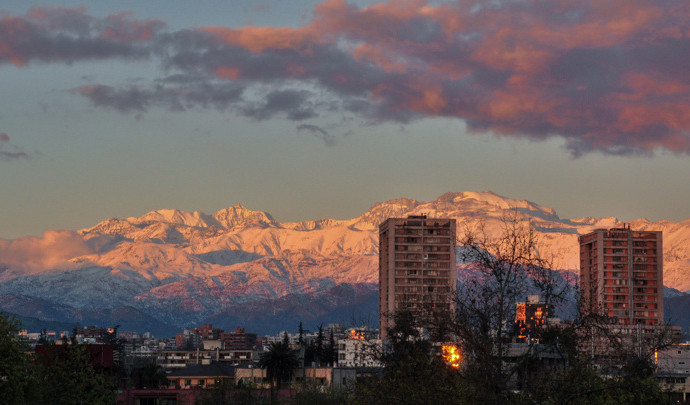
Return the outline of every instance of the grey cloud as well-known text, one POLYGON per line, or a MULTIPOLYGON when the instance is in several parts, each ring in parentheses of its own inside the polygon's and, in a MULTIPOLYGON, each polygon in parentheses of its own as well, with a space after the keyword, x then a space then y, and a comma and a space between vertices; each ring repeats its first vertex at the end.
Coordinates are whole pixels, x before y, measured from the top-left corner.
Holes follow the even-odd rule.
POLYGON ((160 83, 154 86, 145 87, 141 86, 128 86, 119 88, 103 85, 96 85, 84 86, 69 90, 73 93, 82 95, 91 101, 95 106, 114 109, 122 113, 139 112, 146 112, 148 108, 153 106, 165 108, 174 111, 182 111, 199 107, 204 108, 214 108, 223 111, 241 100, 244 87, 237 83, 198 83, 187 86, 170 86, 160 83))
POLYGON ((336 138, 332 135, 322 128, 316 125, 308 124, 300 124, 295 128, 300 132, 305 132, 323 141, 326 146, 334 146, 336 143, 336 138))
POLYGON ((23 149, 17 146, 10 144, 10 138, 8 134, 3 132, 4 133, 0 133, 0 161, 12 161, 20 159, 27 159, 31 158, 31 155, 23 150, 23 149))
POLYGON ((18 159, 26 159, 30 158, 29 154, 25 152, 21 151, 19 152, 15 152, 0 150, 0 160, 9 161, 15 160, 18 159))
MULTIPOLYGON (((140 59, 147 58, 150 54, 150 43, 138 43, 135 37, 146 31, 145 23, 131 22, 132 27, 126 29, 127 21, 121 18, 107 23, 107 19, 99 20, 82 13, 58 9, 35 9, 27 17, 12 17, 0 18, 0 54, 0 63, 11 63, 21 66, 34 61, 72 63, 82 60, 105 59, 111 58, 140 59)), ((150 28, 152 32, 158 29, 157 24, 151 24, 157 28, 150 28)))
POLYGON ((265 102, 250 103, 241 108, 244 115, 260 120, 268 119, 279 113, 285 114, 286 118, 296 121, 312 118, 317 116, 309 100, 311 93, 305 90, 286 89, 273 91, 265 96, 265 102))
POLYGON ((90 100, 95 106, 112 108, 123 113, 135 111, 142 112, 146 110, 151 101, 152 93, 149 91, 135 87, 130 87, 126 89, 118 89, 105 85, 90 85, 79 87, 69 91, 75 94, 81 94, 90 100))

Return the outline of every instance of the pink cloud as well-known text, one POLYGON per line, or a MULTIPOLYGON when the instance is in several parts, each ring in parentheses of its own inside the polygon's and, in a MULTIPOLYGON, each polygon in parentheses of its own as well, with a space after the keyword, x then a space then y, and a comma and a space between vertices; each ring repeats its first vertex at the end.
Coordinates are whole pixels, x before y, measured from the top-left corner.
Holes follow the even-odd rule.
POLYGON ((55 269, 68 263, 69 259, 88 254, 94 251, 82 237, 75 232, 69 231, 45 231, 41 237, 27 237, 10 240, 0 239, 0 263, 7 265, 18 274, 33 274, 47 270, 55 269))
POLYGON ((300 49, 313 41, 308 31, 304 29, 295 29, 287 27, 247 27, 239 29, 231 29, 224 27, 208 27, 201 29, 230 45, 237 46, 247 49, 254 53, 260 53, 267 50, 286 49, 300 49))
POLYGON ((451 117, 464 120, 472 131, 539 140, 560 136, 574 155, 597 151, 608 153, 653 153, 657 148, 690 154, 690 76, 687 62, 690 58, 690 3, 674 1, 615 0, 603 2, 576 2, 568 0, 505 2, 470 1, 435 5, 425 0, 393 0, 362 8, 343 0, 326 0, 315 7, 312 20, 302 27, 214 27, 168 32, 159 20, 138 20, 126 12, 102 18, 90 16, 82 9, 34 9, 26 16, 0 18, 0 62, 23 66, 34 61, 72 63, 80 60, 158 58, 165 69, 174 73, 153 83, 133 87, 104 84, 86 86, 72 91, 91 100, 96 106, 141 114, 153 106, 177 111, 210 107, 264 119, 280 114, 296 121, 318 116, 319 94, 326 94, 334 100, 327 108, 338 108, 374 121, 396 120, 405 122, 422 117, 451 117), (261 86, 264 99, 249 99, 243 89, 261 86), (307 84, 318 91, 299 92, 307 84), (285 98, 300 105, 287 108, 285 98))

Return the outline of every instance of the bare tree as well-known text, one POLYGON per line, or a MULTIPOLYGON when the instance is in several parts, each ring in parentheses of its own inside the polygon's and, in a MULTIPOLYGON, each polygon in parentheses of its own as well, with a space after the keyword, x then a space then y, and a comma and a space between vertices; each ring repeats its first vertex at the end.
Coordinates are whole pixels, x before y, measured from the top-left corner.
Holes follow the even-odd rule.
POLYGON ((507 365, 508 336, 515 316, 515 304, 526 296, 529 292, 539 294, 550 308, 561 303, 568 293, 569 286, 557 272, 552 270, 551 261, 541 256, 538 249, 538 235, 530 224, 520 220, 520 213, 516 211, 503 218, 501 232, 496 236, 490 236, 484 224, 475 229, 466 228, 463 237, 459 240, 460 250, 460 261, 466 265, 465 278, 458 286, 457 307, 451 329, 459 341, 466 360, 461 374, 474 385, 484 387, 481 400, 493 402, 498 401, 509 392, 507 385, 519 367, 507 365))

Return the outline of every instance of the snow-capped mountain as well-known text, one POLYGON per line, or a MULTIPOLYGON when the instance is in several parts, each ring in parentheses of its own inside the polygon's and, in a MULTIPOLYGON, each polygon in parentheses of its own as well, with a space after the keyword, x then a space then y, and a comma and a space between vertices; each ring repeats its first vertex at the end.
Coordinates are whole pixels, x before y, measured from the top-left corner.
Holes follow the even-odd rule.
MULTIPOLYGON (((125 219, 110 218, 90 228, 75 232, 48 231, 40 238, 31 237, 0 241, 0 294, 11 294, 87 310, 132 307, 156 320, 179 326, 195 324, 209 319, 230 329, 236 324, 222 325, 224 319, 228 322, 239 322, 243 319, 294 318, 294 314, 332 316, 344 307, 351 313, 340 316, 353 317, 358 302, 369 302, 365 316, 376 316, 378 224, 387 218, 424 214, 430 217, 450 217, 458 219, 458 235, 481 224, 490 233, 499 233, 506 214, 515 215, 522 221, 529 222, 541 236, 541 254, 552 258, 558 269, 576 270, 578 266, 578 235, 600 228, 623 226, 616 218, 561 219, 553 209, 527 201, 507 198, 487 192, 447 193, 430 202, 401 198, 376 204, 360 216, 346 220, 323 219, 312 221, 281 223, 265 212, 250 210, 238 204, 211 214, 164 209, 125 219), (320 307, 304 311, 303 305, 320 307)), ((677 223, 666 221, 652 222, 641 219, 625 223, 635 229, 664 231, 664 285, 684 292, 690 289, 690 220, 677 223)))

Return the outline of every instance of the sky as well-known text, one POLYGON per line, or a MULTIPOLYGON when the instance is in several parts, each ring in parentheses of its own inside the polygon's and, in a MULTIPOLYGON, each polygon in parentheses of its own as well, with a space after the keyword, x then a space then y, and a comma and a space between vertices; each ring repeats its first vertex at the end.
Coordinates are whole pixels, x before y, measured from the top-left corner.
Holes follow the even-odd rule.
POLYGON ((235 204, 271 213, 278 221, 355 218, 377 202, 402 196, 428 202, 449 191, 491 191, 510 198, 525 199, 554 208, 562 218, 599 217, 680 221, 690 218, 690 22, 688 1, 607 0, 598 2, 566 0, 368 1, 346 0, 256 1, 46 1, 4 0, 0 10, 0 238, 13 239, 54 229, 73 230, 88 228, 109 217, 127 218, 165 207, 210 213, 235 204))

